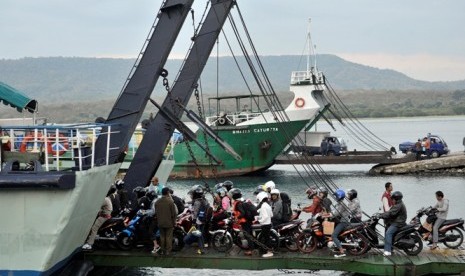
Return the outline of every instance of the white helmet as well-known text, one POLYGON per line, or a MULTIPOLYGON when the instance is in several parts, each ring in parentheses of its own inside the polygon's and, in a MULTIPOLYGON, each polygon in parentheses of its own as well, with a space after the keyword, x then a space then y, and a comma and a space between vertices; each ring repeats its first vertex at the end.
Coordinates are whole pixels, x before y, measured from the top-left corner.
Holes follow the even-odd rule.
POLYGON ((271 195, 275 194, 280 195, 280 191, 277 189, 272 189, 270 192, 271 195))
POLYGON ((260 203, 264 200, 263 199, 267 198, 268 197, 268 193, 263 191, 259 193, 258 193, 256 197, 257 198, 257 202, 260 203))
POLYGON ((275 183, 271 180, 267 182, 263 185, 263 189, 266 191, 270 191, 274 189, 275 189, 276 186, 275 183))

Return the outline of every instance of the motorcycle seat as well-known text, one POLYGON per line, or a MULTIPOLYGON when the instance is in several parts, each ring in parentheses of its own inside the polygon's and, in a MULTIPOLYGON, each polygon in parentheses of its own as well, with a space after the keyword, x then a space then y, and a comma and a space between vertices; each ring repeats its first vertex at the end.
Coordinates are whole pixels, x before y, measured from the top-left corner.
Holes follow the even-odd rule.
POLYGON ((412 225, 408 224, 404 226, 399 229, 398 232, 406 230, 413 228, 415 228, 415 225, 412 225))
POLYGON ((355 228, 361 226, 362 226, 365 224, 361 222, 358 223, 350 223, 350 228, 355 228))
POLYGON ((447 220, 442 223, 441 226, 445 226, 447 225, 459 223, 464 221, 460 219, 449 219, 451 220, 447 220))

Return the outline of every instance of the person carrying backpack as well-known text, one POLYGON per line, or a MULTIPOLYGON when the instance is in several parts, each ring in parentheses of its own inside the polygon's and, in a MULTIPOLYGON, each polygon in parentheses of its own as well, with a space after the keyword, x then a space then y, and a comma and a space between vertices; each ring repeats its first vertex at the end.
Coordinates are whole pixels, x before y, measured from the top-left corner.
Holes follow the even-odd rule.
POLYGON ((205 226, 207 222, 208 216, 208 210, 210 206, 208 202, 204 196, 204 189, 199 185, 195 185, 192 190, 192 199, 193 205, 192 203, 193 209, 192 216, 197 226, 197 228, 202 234, 202 244, 206 245, 205 243, 206 231, 208 231, 205 226))
MULTIPOLYGON (((241 226, 243 231, 252 236, 252 225, 253 219, 250 219, 250 214, 248 217, 244 208, 245 204, 249 204, 250 203, 245 203, 243 199, 241 190, 237 188, 233 188, 228 192, 228 196, 232 201, 232 213, 235 219, 241 226)), ((247 256, 252 256, 252 250, 254 249, 254 245, 253 241, 246 236, 247 241, 249 246, 248 250, 243 253, 247 256)))
MULTIPOLYGON (((256 196, 258 204, 257 209, 258 207, 258 221, 261 225, 261 229, 260 242, 269 248, 270 248, 270 234, 272 225, 271 224, 271 218, 273 214, 271 207, 268 203, 268 193, 263 191, 256 196)), ((263 257, 273 257, 273 251, 269 250, 261 256, 263 257)))
POLYGON ((288 222, 291 220, 293 213, 291 205, 291 200, 288 194, 284 192, 282 192, 281 191, 280 196, 282 203, 282 218, 281 220, 284 224, 284 222, 288 222))
POLYGON ((283 221, 283 206, 282 201, 280 197, 280 191, 277 189, 273 189, 270 191, 271 197, 271 206, 273 211, 272 224, 274 226, 281 224, 283 221))

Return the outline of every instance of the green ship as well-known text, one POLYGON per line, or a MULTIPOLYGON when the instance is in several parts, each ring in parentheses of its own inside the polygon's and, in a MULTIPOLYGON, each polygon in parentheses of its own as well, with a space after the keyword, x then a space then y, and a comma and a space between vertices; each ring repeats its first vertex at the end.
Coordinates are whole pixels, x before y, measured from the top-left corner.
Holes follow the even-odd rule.
POLYGON ((206 147, 218 162, 213 161, 198 144, 191 141, 175 144, 174 153, 175 166, 170 175, 171 178, 198 178, 202 175, 207 178, 214 177, 226 177, 243 175, 265 170, 273 165, 275 159, 287 146, 302 129, 308 129, 313 126, 328 107, 328 102, 324 96, 325 78, 322 73, 313 69, 308 70, 292 72, 290 90, 294 93, 294 97, 288 107, 278 112, 285 113, 290 120, 283 122, 278 122, 272 112, 255 112, 251 110, 239 110, 241 100, 247 99, 252 103, 259 95, 246 95, 210 98, 216 101, 235 100, 237 111, 233 113, 226 113, 222 112, 206 118, 206 124, 210 126, 222 140, 230 145, 241 158, 237 158, 227 152, 211 138, 207 137, 205 143, 205 136, 202 131, 194 126, 189 126, 197 136, 197 140, 206 147))

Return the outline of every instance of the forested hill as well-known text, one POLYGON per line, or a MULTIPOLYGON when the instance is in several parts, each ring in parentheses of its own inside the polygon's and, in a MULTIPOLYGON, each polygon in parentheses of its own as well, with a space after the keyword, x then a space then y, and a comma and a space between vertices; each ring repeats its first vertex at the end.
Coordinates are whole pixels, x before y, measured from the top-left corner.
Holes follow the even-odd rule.
MULTIPOLYGON (((116 99, 135 60, 128 59, 48 57, 50 58, 26 58, 15 60, 0 60, 0 80, 26 93, 29 97, 37 99, 41 104, 52 103, 77 102, 93 101, 105 99, 116 99)), ((346 90, 426 90, 447 91, 464 89, 465 81, 443 82, 429 82, 414 80, 401 73, 391 70, 383 70, 346 61, 334 55, 319 55, 317 59, 319 69, 323 71, 333 88, 339 91, 346 90)), ((204 93, 216 94, 218 81, 219 93, 249 93, 232 57, 220 57, 219 62, 219 74, 217 74, 217 58, 211 58, 202 75, 202 87, 204 93)), ((265 56, 261 58, 270 80, 277 92, 288 91, 291 71, 304 70, 306 59, 299 56, 265 56)), ((169 60, 166 66, 170 73, 168 78, 172 84, 182 60, 169 60)), ((243 58, 238 61, 250 81, 251 75, 246 67, 243 58)), ((160 90, 161 80, 156 86, 156 91, 160 90)))

